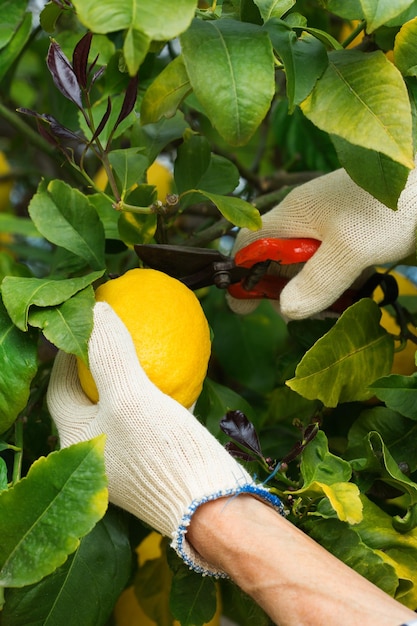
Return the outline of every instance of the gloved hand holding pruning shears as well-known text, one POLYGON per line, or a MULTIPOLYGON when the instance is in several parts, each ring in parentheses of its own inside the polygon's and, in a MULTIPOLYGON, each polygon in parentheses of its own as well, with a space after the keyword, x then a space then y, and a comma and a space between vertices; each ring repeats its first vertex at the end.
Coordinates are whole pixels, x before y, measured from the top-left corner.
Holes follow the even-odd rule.
POLYGON ((372 266, 401 260, 415 250, 417 215, 417 170, 412 170, 395 212, 388 208, 354 183, 345 170, 340 169, 309 182, 292 191, 280 204, 264 216, 262 229, 255 232, 242 229, 238 235, 233 252, 234 259, 229 259, 212 250, 163 246, 136 246, 137 253, 147 264, 177 277, 193 288, 215 283, 229 289, 228 301, 233 311, 243 314, 254 310, 262 297, 268 297, 283 316, 289 319, 303 319, 326 310, 341 312, 355 300, 368 293, 350 288, 362 276, 363 283, 372 271, 372 266), (299 268, 298 263, 305 265, 290 281, 284 266, 299 268))

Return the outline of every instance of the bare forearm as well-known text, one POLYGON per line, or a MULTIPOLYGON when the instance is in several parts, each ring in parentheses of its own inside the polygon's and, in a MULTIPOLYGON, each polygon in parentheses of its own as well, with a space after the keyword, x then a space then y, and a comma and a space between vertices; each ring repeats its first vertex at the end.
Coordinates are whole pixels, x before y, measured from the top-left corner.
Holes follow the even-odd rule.
POLYGON ((193 516, 188 535, 190 541, 205 558, 228 573, 233 580, 261 606, 279 626, 321 626, 325 625, 352 626, 397 626, 416 617, 414 613, 393 599, 331 555, 290 523, 264 504, 248 495, 230 500, 218 500, 201 506, 193 516))

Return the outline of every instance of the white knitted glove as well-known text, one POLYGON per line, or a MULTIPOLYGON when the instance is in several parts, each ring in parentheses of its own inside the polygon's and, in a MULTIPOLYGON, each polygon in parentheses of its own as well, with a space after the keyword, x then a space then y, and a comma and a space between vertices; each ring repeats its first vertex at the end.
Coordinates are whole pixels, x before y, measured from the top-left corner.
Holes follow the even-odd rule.
POLYGON ((92 404, 84 394, 79 383, 75 358, 62 352, 57 354, 48 391, 48 408, 57 426, 62 447, 106 433, 105 459, 110 501, 133 514, 172 540, 172 546, 190 567, 201 573, 221 576, 225 574, 210 566, 192 547, 186 539, 187 528, 194 512, 200 504, 221 497, 248 492, 270 504, 279 512, 283 512, 281 502, 261 485, 256 485, 249 475, 191 413, 156 387, 149 379, 140 365, 130 335, 122 322, 107 303, 96 303, 94 311, 94 329, 89 342, 89 364, 99 392, 99 404, 92 404))
MULTIPOLYGON (((276 207, 264 216, 262 229, 254 232, 243 229, 238 235, 233 253, 259 238, 268 237, 283 238, 310 237, 322 241, 319 249, 282 291, 279 302, 273 302, 274 306, 288 319, 302 319, 323 311, 336 301, 342 293, 352 285, 365 269, 373 265, 398 261, 414 251, 416 246, 417 206, 417 169, 411 170, 406 186, 399 199, 397 211, 389 209, 364 190, 356 185, 344 170, 340 169, 311 181, 294 190, 276 207)), ((228 296, 229 305, 236 313, 247 313, 253 311, 259 302, 254 300, 237 300, 228 296)), ((269 273, 281 273, 276 263, 269 273)))

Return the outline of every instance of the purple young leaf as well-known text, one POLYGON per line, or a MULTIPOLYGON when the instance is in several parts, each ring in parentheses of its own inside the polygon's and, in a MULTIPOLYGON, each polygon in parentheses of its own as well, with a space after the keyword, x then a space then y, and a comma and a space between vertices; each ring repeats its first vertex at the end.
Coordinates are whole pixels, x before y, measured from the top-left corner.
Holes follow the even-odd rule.
POLYGON ((87 68, 88 58, 90 50, 92 38, 92 32, 87 32, 81 39, 74 48, 72 62, 73 70, 77 79, 78 83, 82 89, 87 89, 87 68))
POLYGON ((101 120, 90 141, 91 144, 100 134, 104 128, 104 127, 110 116, 112 106, 110 97, 108 97, 106 112, 104 114, 101 120))
POLYGON ((125 95, 121 109, 113 130, 114 131, 123 120, 130 114, 134 107, 136 102, 138 85, 138 76, 136 75, 130 80, 126 90, 125 95))
POLYGON ((301 442, 296 442, 287 455, 282 459, 281 464, 281 466, 283 462, 287 464, 299 456, 299 454, 303 451, 304 447, 301 442))
POLYGON ((38 119, 36 121, 39 134, 51 145, 54 147, 59 147, 59 143, 57 139, 51 134, 47 128, 42 125, 38 119))
POLYGON ((98 60, 99 56, 99 54, 98 53, 88 68, 88 72, 87 70, 88 75, 90 75, 96 64, 98 60))
POLYGON ((80 144, 85 144, 86 140, 81 136, 75 133, 61 124, 52 116, 48 114, 42 114, 41 118, 45 120, 50 126, 51 133, 59 139, 63 139, 67 141, 71 141, 80 144))
POLYGON ((258 460, 258 458, 242 450, 233 442, 226 442, 225 448, 234 458, 238 458, 249 462, 258 460))
POLYGON ((220 422, 220 427, 224 433, 225 433, 240 445, 253 452, 256 456, 263 457, 259 440, 254 426, 248 419, 243 412, 237 410, 235 411, 229 411, 226 415, 220 422))
POLYGON ((104 73, 106 69, 106 66, 102 66, 95 72, 91 80, 91 85, 93 85, 104 73))
POLYGON ((50 71, 55 84, 61 93, 75 104, 81 109, 83 108, 80 88, 74 71, 69 61, 56 41, 52 40, 48 50, 47 61, 47 66, 50 71))
POLYGON ((53 145, 62 147, 62 140, 68 144, 71 143, 81 145, 87 143, 85 138, 75 133, 58 122, 52 115, 46 114, 40 114, 30 109, 24 108, 20 108, 16 111, 36 118, 36 120, 39 132, 47 141, 53 145))
POLYGON ((282 459, 281 464, 288 463, 293 460, 303 452, 306 447, 315 437, 319 429, 319 424, 316 422, 306 427, 304 432, 302 441, 296 442, 293 447, 287 455, 282 459))

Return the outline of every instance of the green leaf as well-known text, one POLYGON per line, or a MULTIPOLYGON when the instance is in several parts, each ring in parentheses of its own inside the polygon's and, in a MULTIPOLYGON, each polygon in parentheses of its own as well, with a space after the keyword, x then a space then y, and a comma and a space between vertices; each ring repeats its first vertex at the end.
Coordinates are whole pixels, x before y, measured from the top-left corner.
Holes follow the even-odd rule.
POLYGON ((120 510, 111 508, 89 533, 82 538, 76 552, 68 558, 66 562, 50 575, 32 586, 6 590, 6 602, 2 615, 2 626, 44 626, 58 626, 65 623, 66 626, 104 626, 117 599, 127 582, 131 571, 131 551, 125 517, 120 510))
POLYGON ((109 160, 112 167, 116 174, 121 186, 121 192, 122 196, 136 183, 141 182, 149 164, 147 157, 140 153, 140 148, 125 148, 127 149, 115 150, 109 153, 109 160))
POLYGON ((40 238, 41 236, 39 232, 35 227, 31 219, 27 218, 18 217, 7 213, 2 213, 0 216, 0 232, 22 235, 23 237, 40 238))
POLYGON ((19 587, 35 583, 64 563, 67 557, 78 547, 80 538, 89 532, 104 514, 107 507, 107 492, 104 461, 105 436, 101 435, 90 441, 79 443, 41 458, 34 462, 27 475, 12 488, 0 494, 0 532, 2 539, 0 546, 0 585, 8 587, 19 587))
POLYGON ((320 41, 327 47, 331 49, 338 50, 342 50, 343 46, 331 35, 327 32, 317 28, 309 27, 306 25, 302 28, 315 37, 320 41))
POLYGON ((288 337, 286 324, 274 309, 270 301, 264 299, 252 314, 244 315, 231 315, 224 294, 220 289, 213 288, 203 300, 204 310, 214 334, 212 346, 213 357, 220 362, 228 380, 239 380, 240 384, 259 394, 265 395, 273 390, 276 384, 277 354, 282 353, 288 337))
POLYGON ((144 146, 151 164, 155 159, 166 146, 173 141, 180 139, 188 128, 188 124, 184 121, 184 115, 178 111, 171 119, 163 118, 158 122, 141 126, 138 122, 132 130, 132 134, 134 138, 134 145, 144 146))
MULTIPOLYGON (((12 34, 12 37, 5 48, 1 49, 0 60, 0 82, 15 61, 22 51, 28 40, 32 29, 32 14, 27 12, 17 31, 9 31, 8 35, 12 34)), ((3 12, 3 6, 1 7, 0 22, 1 26, 3 26, 5 22, 2 22, 3 12)), ((8 1, 6 5, 10 5, 8 1)), ((0 31, 0 37, 2 34, 0 31)))
POLYGON ((233 192, 239 184, 239 172, 236 166, 226 158, 212 153, 209 165, 199 182, 198 188, 203 190, 220 194, 225 194, 233 192))
POLYGON ((395 38, 394 51, 394 56, 395 64, 404 76, 417 76, 417 44, 416 40, 417 30, 417 18, 414 18, 403 25, 395 38))
POLYGON ((261 217, 258 210, 251 204, 237 197, 229 196, 225 196, 209 193, 206 191, 199 189, 194 189, 189 191, 198 193, 207 198, 215 205, 225 218, 235 225, 241 227, 247 228, 251 230, 258 230, 262 225, 261 217))
POLYGON ((8 472, 6 463, 3 458, 0 457, 0 492, 7 489, 8 487, 8 472))
POLYGON ((287 386, 308 399, 320 399, 326 407, 335 407, 338 403, 366 399, 372 396, 369 386, 372 382, 390 371, 393 355, 393 339, 379 324, 381 313, 375 302, 370 299, 365 298, 347 309, 329 332, 316 342, 312 348, 308 350, 297 367, 295 377, 287 382, 287 386))
POLYGON ((103 225, 106 239, 118 239, 119 235, 117 225, 120 214, 112 205, 111 201, 100 193, 89 195, 89 202, 96 210, 103 225))
POLYGON ((384 401, 389 408, 400 413, 406 417, 417 420, 417 407, 416 403, 417 393, 417 375, 405 376, 393 374, 375 380, 369 387, 380 400, 384 401))
POLYGON ((0 369, 1 373, 0 380, 0 433, 5 432, 13 423, 18 415, 25 407, 29 398, 31 382, 37 371, 37 342, 30 334, 24 333, 17 329, 8 316, 3 304, 0 299, 0 369))
POLYGON ((151 40, 148 35, 139 30, 130 27, 126 33, 123 47, 124 59, 130 75, 132 76, 136 75, 148 52, 151 42, 151 40))
POLYGON ((33 305, 44 307, 55 306, 61 304, 102 276, 104 272, 104 270, 98 272, 94 272, 82 277, 57 280, 47 278, 43 279, 33 278, 24 278, 8 276, 3 280, 1 288, 4 304, 12 320, 19 329, 27 331, 29 308, 33 305))
POLYGON ((14 258, 7 252, 0 252, 0 284, 6 276, 12 275, 13 276, 30 277, 31 275, 29 268, 21 263, 16 262, 14 258))
POLYGON ((362 496, 364 515, 363 521, 354 528, 360 535, 362 540, 370 547, 385 551, 392 549, 400 549, 408 551, 416 560, 417 556, 417 528, 405 534, 397 532, 393 527, 392 522, 392 517, 364 495, 362 496))
MULTIPOLYGON (((177 190, 180 195, 192 188, 223 195, 234 191, 239 182, 239 172, 235 165, 226 158, 211 153, 207 138, 193 134, 186 134, 184 141, 178 149, 177 158, 175 162, 174 175, 177 190)), ((183 210, 191 204, 201 202, 202 198, 195 194, 187 194, 180 200, 183 210)))
MULTIPOLYGON (((384 561, 382 557, 373 547, 369 547, 366 542, 358 533, 358 525, 351 527, 344 523, 334 519, 318 519, 316 517, 303 526, 307 533, 327 550, 353 569, 392 596, 394 596, 398 585, 398 578, 393 567, 384 561)), ((365 514, 362 524, 362 528, 368 527, 370 523, 365 514)))
POLYGON ((394 524, 394 520, 391 516, 384 512, 375 504, 363 496, 364 514, 364 520, 355 528, 364 542, 368 545, 388 563, 394 568, 399 579, 399 584, 393 596, 409 606, 415 606, 415 601, 417 589, 417 577, 415 565, 417 557, 417 532, 415 528, 411 529, 407 532, 397 532, 394 524), (413 584, 410 590, 410 580, 413 584))
POLYGON ((261 15, 264 22, 273 18, 280 18, 296 4, 296 0, 253 0, 259 9, 261 15))
POLYGON ((182 55, 180 55, 168 64, 158 75, 145 92, 141 105, 141 124, 147 124, 157 122, 163 117, 168 118, 173 117, 184 98, 192 91, 191 86, 182 55))
POLYGON ((153 239, 157 226, 157 216, 155 212, 147 215, 136 214, 127 211, 120 214, 118 226, 120 237, 126 244, 131 245, 139 243, 150 243, 153 239))
POLYGON ((179 194, 194 188, 200 188, 199 183, 209 166, 211 159, 211 154, 209 142, 205 137, 191 133, 186 133, 184 139, 183 143, 179 146, 175 163, 174 176, 177 189, 179 194))
POLYGON ((252 422, 256 421, 257 417, 256 413, 245 399, 231 389, 216 382, 206 377, 203 385, 203 389, 199 397, 193 412, 200 420, 204 420, 205 425, 212 434, 217 437, 221 432, 219 425, 220 421, 229 410, 241 410, 248 418, 252 422))
POLYGON ((289 424, 293 423, 296 418, 304 423, 309 423, 310 419, 315 415, 321 406, 319 401, 312 401, 304 398, 286 386, 282 385, 274 389, 272 393, 268 395, 268 412, 271 422, 285 422, 289 424))
POLYGON ((181 623, 181 626, 203 626, 213 618, 216 610, 216 588, 214 580, 209 577, 204 577, 191 570, 182 562, 174 572, 171 586, 170 601, 170 607, 173 617, 181 623))
POLYGON ((341 165, 348 173, 355 183, 370 193, 381 202, 392 209, 396 209, 399 197, 405 186, 409 173, 409 169, 401 164, 380 153, 350 143, 341 137, 333 135, 332 139, 341 165))
POLYGON ((86 196, 76 189, 59 180, 54 180, 48 184, 41 182, 37 192, 32 199, 29 205, 29 213, 35 225, 45 238, 57 245, 83 258, 95 270, 105 267, 104 254, 104 230, 95 210, 90 204, 86 196))
POLYGON ((353 424, 348 433, 348 445, 346 453, 348 459, 354 459, 362 457, 366 455, 365 449, 367 445, 367 437, 370 431, 375 431, 379 433, 390 452, 397 463, 407 463, 412 473, 417 469, 417 424, 403 416, 403 415, 383 406, 378 406, 362 412, 353 424))
POLYGON ((181 42, 186 69, 195 94, 213 125, 227 142, 233 145, 243 145, 248 142, 268 112, 275 91, 274 80, 274 62, 271 42, 266 32, 251 24, 226 19, 214 21, 194 20, 190 29, 182 35, 181 42))
POLYGON ((364 16, 367 23, 366 29, 368 34, 372 32, 397 16, 408 8, 412 4, 413 0, 397 0, 393 3, 392 0, 360 0, 364 16))
POLYGON ((327 9, 335 14, 348 20, 356 20, 364 19, 364 17, 361 0, 349 0, 348 4, 346 0, 327 0, 325 4, 326 4, 327 9))
POLYGON ((5 47, 10 41, 24 18, 27 7, 27 0, 3 0, 0 6, 0 48, 5 47))
POLYGON ((313 482, 319 482, 330 485, 336 482, 345 482, 350 480, 352 472, 350 464, 346 461, 336 456, 329 452, 327 440, 325 433, 319 430, 316 436, 305 448, 302 453, 300 469, 303 481, 303 485, 302 490, 305 491, 313 482))
POLYGON ((197 0, 177 0, 173 3, 162 0, 120 0, 116 3, 112 0, 103 0, 99 3, 95 0, 74 0, 74 5, 79 19, 86 27, 94 32, 103 34, 131 28, 144 32, 151 39, 162 41, 176 37, 188 27, 193 17, 197 4, 197 0))
POLYGON ((285 22, 273 20, 267 23, 265 27, 269 34, 273 45, 284 65, 286 77, 286 89, 289 105, 289 113, 293 112, 295 105, 299 105, 311 92, 318 78, 322 75, 328 64, 328 57, 324 45, 315 37, 305 32, 298 38, 296 34, 285 22))
POLYGON ((317 126, 324 131, 341 137, 354 144, 373 151, 380 152, 410 169, 414 168, 411 121, 411 110, 407 90, 400 73, 381 51, 366 54, 355 50, 342 50, 329 52, 329 66, 317 82, 311 94, 301 105, 304 114, 317 126), (395 108, 390 104, 396 102, 395 108))
POLYGON ((88 342, 93 326, 93 307, 95 302, 94 291, 91 285, 69 299, 59 306, 52 308, 31 308, 29 312, 28 324, 41 329, 46 339, 58 348, 66 352, 77 356, 88 363, 88 342))
POLYGON ((142 563, 137 571, 133 582, 135 595, 143 611, 148 617, 161 626, 171 626, 173 621, 169 606, 169 591, 172 579, 172 573, 168 565, 166 549, 167 545, 166 540, 162 539, 161 544, 163 549, 157 558, 148 558, 143 564, 142 563))
POLYGON ((405 533, 409 532, 417 527, 417 504, 413 504, 408 508, 407 512, 402 519, 399 515, 394 517, 392 523, 395 530, 401 533, 405 533))
MULTIPOLYGON (((126 205, 132 205, 138 208, 137 213, 140 213, 139 209, 143 208, 148 209, 158 201, 158 192, 156 186, 148 183, 141 183, 133 186, 126 195, 125 199, 126 205)), ((122 211, 135 213, 135 209, 129 207, 125 208, 123 207, 122 211)), ((145 211, 145 216, 149 216, 149 211, 145 211)), ((144 216, 143 211, 141 216, 144 216)))
POLYGON ((403 550, 392 549, 385 552, 381 550, 380 554, 384 561, 393 567, 399 580, 399 584, 395 594, 395 599, 399 601, 406 606, 414 608, 417 604, 417 579, 415 565, 415 556, 403 550))
POLYGON ((381 471, 378 478, 384 482, 407 494, 409 505, 413 505, 417 503, 417 485, 403 473, 385 445, 380 434, 376 432, 370 432, 366 438, 369 446, 368 461, 368 465, 363 468, 375 472, 376 463, 380 465, 381 471))
POLYGON ((56 23, 61 14, 63 10, 59 5, 52 1, 46 3, 39 16, 41 28, 48 33, 52 33, 55 31, 56 23))

